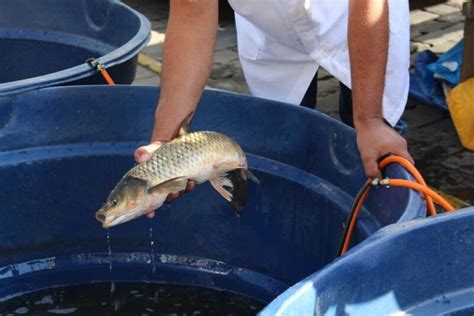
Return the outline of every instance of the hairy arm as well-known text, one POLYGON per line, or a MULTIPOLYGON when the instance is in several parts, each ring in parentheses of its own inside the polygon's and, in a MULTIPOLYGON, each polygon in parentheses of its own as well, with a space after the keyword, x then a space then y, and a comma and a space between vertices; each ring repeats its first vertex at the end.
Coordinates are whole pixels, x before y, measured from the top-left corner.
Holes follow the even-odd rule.
POLYGON ((177 135, 180 123, 195 109, 209 76, 212 63, 212 59, 216 38, 218 18, 218 0, 204 0, 192 2, 185 0, 171 0, 170 5, 170 15, 164 47, 163 60, 163 68, 160 98, 155 117, 155 123, 151 141, 168 141, 177 135))
POLYGON ((383 121, 382 105, 383 91, 384 91, 389 38, 388 11, 388 5, 386 0, 349 0, 349 14, 348 37, 352 83, 352 90, 354 109, 354 124, 356 129, 358 146, 367 176, 372 177, 382 177, 377 165, 377 159, 388 154, 395 154, 400 155, 413 162, 407 150, 407 145, 405 140, 383 121))

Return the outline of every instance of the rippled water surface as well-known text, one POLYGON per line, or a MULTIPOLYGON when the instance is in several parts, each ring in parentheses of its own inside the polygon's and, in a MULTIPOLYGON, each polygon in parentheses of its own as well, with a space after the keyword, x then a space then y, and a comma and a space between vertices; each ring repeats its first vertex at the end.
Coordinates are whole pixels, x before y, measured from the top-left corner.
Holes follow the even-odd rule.
POLYGON ((173 285, 134 283, 115 283, 112 292, 110 283, 97 283, 44 290, 20 296, 1 303, 0 308, 0 315, 119 315, 172 315, 176 316, 205 315, 254 315, 263 308, 264 304, 247 297, 232 293, 196 287, 173 285))

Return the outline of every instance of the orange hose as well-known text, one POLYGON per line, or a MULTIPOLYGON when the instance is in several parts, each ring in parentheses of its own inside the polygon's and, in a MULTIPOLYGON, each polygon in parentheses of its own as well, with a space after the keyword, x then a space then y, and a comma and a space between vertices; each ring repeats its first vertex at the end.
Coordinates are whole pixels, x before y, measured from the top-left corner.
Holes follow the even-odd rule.
POLYGON ((107 71, 103 68, 99 70, 101 71, 100 72, 104 79, 107 83, 107 84, 111 85, 115 85, 114 81, 113 80, 107 71))
POLYGON ((423 192, 425 195, 429 196, 445 210, 448 211, 455 211, 454 207, 437 193, 429 188, 418 183, 413 182, 411 181, 399 179, 389 179, 387 183, 391 186, 405 187, 423 192))
MULTIPOLYGON (((409 161, 402 157, 396 156, 389 156, 382 161, 379 165, 379 169, 384 169, 388 164, 395 163, 399 163, 409 171, 418 182, 418 183, 407 180, 399 179, 387 179, 387 186, 403 187, 416 190, 422 192, 425 198, 430 216, 431 215, 437 215, 436 210, 434 206, 434 202, 438 203, 445 211, 455 211, 454 207, 437 193, 429 188, 419 172, 409 161)), ((349 225, 347 236, 344 241, 343 248, 341 252, 341 255, 346 252, 349 248, 351 237, 355 227, 360 210, 369 191, 370 187, 364 191, 364 192, 354 210, 354 215, 349 225)))
MULTIPOLYGON (((382 160, 379 165, 379 169, 384 169, 388 165, 392 163, 398 163, 407 169, 417 181, 419 183, 422 185, 427 186, 427 185, 421 174, 419 172, 409 161, 404 158, 400 156, 389 156, 382 160)), ((433 201, 431 197, 425 194, 425 198, 428 210, 429 215, 433 216, 437 214, 433 201)))
POLYGON ((362 195, 360 200, 356 207, 352 220, 350 223, 347 237, 344 242, 344 245, 341 254, 346 253, 349 248, 351 237, 356 225, 358 216, 361 209, 364 201, 370 189, 370 187, 368 187, 364 192, 362 195))

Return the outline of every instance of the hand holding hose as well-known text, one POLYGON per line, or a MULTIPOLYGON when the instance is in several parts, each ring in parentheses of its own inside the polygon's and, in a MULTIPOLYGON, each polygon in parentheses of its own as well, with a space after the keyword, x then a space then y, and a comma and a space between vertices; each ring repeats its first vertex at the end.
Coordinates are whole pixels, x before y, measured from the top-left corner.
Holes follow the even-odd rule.
POLYGON ((368 178, 382 178, 381 172, 378 166, 380 159, 391 154, 400 156, 406 159, 412 164, 414 164, 414 160, 408 152, 406 140, 401 136, 391 127, 384 122, 383 119, 377 118, 367 120, 363 123, 356 126, 357 136, 357 143, 366 174, 368 178))
POLYGON ((348 218, 343 230, 342 235, 338 249, 337 256, 344 254, 349 248, 352 234, 355 228, 358 215, 367 196, 371 187, 377 186, 388 187, 392 186, 399 187, 403 187, 416 190, 423 194, 425 199, 429 215, 433 216, 437 214, 434 204, 434 202, 438 203, 445 211, 455 211, 454 207, 437 193, 429 188, 419 171, 409 161, 402 157, 398 156, 388 156, 381 161, 379 165, 379 169, 384 169, 388 164, 397 163, 404 167, 415 178, 416 182, 402 179, 376 178, 368 179, 364 185, 355 196, 348 218))

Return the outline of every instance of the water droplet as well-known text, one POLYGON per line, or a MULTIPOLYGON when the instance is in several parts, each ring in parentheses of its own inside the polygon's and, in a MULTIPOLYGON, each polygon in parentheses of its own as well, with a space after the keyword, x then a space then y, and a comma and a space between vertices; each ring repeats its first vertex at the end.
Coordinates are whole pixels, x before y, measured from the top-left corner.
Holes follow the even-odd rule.
POLYGON ((69 314, 73 313, 78 309, 75 307, 71 307, 73 308, 57 308, 48 310, 49 313, 54 314, 69 314))
POLYGON ((110 291, 111 297, 115 292, 115 282, 111 282, 111 286, 110 291))
POLYGON ((117 299, 115 299, 114 302, 113 307, 114 305, 114 312, 116 312, 120 310, 120 301, 117 299))
POLYGON ((115 282, 111 282, 110 291, 110 304, 112 315, 115 311, 115 302, 114 298, 115 288, 115 282))
POLYGON ((40 300, 36 302, 35 301, 35 305, 50 304, 54 304, 54 301, 51 295, 47 295, 45 296, 40 300))
POLYGON ((16 308, 15 313, 20 314, 24 314, 28 313, 29 309, 28 311, 28 308, 24 307, 21 307, 17 309, 16 308))

